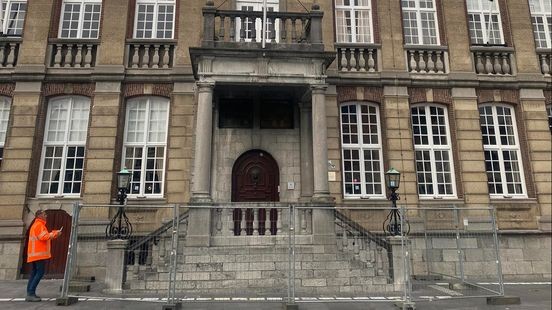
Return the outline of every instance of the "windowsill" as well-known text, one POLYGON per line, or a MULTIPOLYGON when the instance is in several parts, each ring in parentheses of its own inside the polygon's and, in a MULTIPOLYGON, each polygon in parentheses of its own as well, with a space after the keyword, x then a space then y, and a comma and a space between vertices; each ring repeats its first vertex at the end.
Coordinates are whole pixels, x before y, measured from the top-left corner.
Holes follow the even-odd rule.
POLYGON ((411 44, 405 44, 404 47, 405 50, 448 50, 448 46, 444 45, 437 44, 435 45, 427 45, 421 44, 417 45, 411 44))
POLYGON ((65 200, 80 200, 82 196, 78 195, 79 196, 73 195, 37 195, 33 198, 29 198, 32 199, 37 199, 56 200, 60 200, 58 199, 65 200))

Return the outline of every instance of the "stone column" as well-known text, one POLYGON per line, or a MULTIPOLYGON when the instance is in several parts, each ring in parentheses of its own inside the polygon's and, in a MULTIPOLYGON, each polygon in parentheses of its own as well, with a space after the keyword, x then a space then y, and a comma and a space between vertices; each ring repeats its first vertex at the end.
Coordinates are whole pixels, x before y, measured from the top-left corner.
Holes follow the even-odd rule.
POLYGON ((197 118, 195 136, 195 149, 194 164, 192 180, 192 192, 191 201, 200 203, 211 202, 210 187, 211 161, 212 123, 213 103, 212 105, 213 95, 214 83, 210 82, 203 82, 201 81, 196 83, 198 90, 198 95, 197 118))
POLYGON ((311 85, 312 95, 312 132, 313 154, 314 190, 312 200, 316 202, 330 202, 328 179, 328 173, 327 164, 328 160, 327 147, 327 127, 325 103, 325 91, 328 85, 311 85))
POLYGON ((312 118, 311 120, 312 107, 310 103, 300 103, 300 156, 301 164, 300 162, 301 180, 301 192, 300 199, 303 201, 309 201, 312 199, 313 191, 313 169, 312 165, 313 161, 312 134, 312 118))
POLYGON ((395 291, 404 291, 404 286, 407 282, 406 277, 406 273, 410 273, 410 265, 405 265, 405 261, 409 263, 410 261, 410 257, 404 257, 410 253, 409 249, 409 245, 410 241, 408 238, 399 236, 393 236, 387 238, 391 246, 392 256, 392 262, 389 262, 393 270, 393 282, 395 291), (408 270, 404 269, 408 267, 408 270))
POLYGON ((122 293, 124 272, 125 254, 125 249, 129 241, 127 240, 116 239, 118 240, 109 240, 107 243, 106 273, 105 283, 106 287, 105 291, 108 293, 122 293))

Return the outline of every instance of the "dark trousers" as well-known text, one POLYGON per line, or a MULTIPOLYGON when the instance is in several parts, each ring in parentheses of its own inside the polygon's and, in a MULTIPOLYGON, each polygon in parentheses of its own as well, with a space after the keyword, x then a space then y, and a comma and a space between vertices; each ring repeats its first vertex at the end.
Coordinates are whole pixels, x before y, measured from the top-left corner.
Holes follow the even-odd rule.
POLYGON ((27 287, 27 295, 34 296, 36 295, 36 289, 45 272, 45 260, 40 260, 32 262, 32 271, 30 275, 27 287))

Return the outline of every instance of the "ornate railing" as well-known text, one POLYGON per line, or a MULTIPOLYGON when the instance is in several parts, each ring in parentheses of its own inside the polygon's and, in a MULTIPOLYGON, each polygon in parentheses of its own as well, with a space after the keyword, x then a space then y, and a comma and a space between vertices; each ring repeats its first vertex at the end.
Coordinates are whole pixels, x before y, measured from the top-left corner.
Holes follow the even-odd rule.
MULTIPOLYGON (((214 6, 213 1, 208 0, 203 10, 203 17, 204 29, 202 47, 239 47, 246 43, 252 44, 261 43, 262 39, 257 32, 257 27, 262 24, 263 14, 261 11, 251 11, 217 10, 214 6), (242 21, 247 21, 248 29, 245 29, 245 24, 241 25, 242 21)), ((267 11, 267 24, 271 25, 268 37, 265 43, 277 45, 279 49, 286 45, 294 46, 303 45, 318 49, 323 51, 322 38, 322 27, 321 23, 323 14, 318 4, 313 4, 312 9, 309 13, 281 12, 267 11)))
POLYGON ((370 44, 335 43, 335 45, 337 50, 338 70, 342 72, 375 72, 379 71, 378 61, 380 58, 380 45, 370 44))
POLYGON ((410 73, 435 74, 442 74, 448 72, 448 55, 446 46, 405 46, 408 70, 410 73))
POLYGON ((471 49, 473 56, 476 74, 499 75, 512 75, 514 70, 513 65, 514 49, 509 47, 495 46, 472 46, 471 49))
POLYGON ((0 68, 11 68, 15 67, 17 63, 20 44, 22 42, 22 38, 0 38, 0 68))
POLYGON ((176 46, 176 40, 141 40, 133 39, 131 40, 127 40, 126 51, 127 58, 125 62, 127 68, 132 68, 137 69, 141 68, 145 69, 150 68, 159 68, 163 69, 172 68, 174 64, 174 54, 176 46))
POLYGON ((56 39, 54 40, 50 40, 49 45, 49 61, 48 66, 55 68, 88 68, 95 67, 97 50, 100 41, 96 39, 92 40, 76 39, 56 39))
POLYGON ((549 76, 552 75, 552 57, 551 50, 549 49, 537 49, 537 55, 539 59, 541 71, 545 76, 549 76))

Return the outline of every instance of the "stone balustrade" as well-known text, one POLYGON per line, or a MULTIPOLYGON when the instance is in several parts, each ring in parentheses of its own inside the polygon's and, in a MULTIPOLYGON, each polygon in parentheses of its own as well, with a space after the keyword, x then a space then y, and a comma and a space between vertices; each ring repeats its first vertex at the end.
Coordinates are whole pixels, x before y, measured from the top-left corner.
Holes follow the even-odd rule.
POLYGON ((378 72, 379 70, 378 60, 380 59, 380 45, 370 44, 348 44, 336 43, 338 71, 343 72, 378 72))
POLYGON ((541 71, 545 76, 549 76, 552 75, 552 57, 550 49, 537 49, 537 57, 538 55, 541 71))
POLYGON ((18 57, 19 47, 21 42, 21 38, 0 38, 0 68, 12 68, 16 66, 18 57))
POLYGON ((411 73, 432 74, 443 74, 448 72, 448 56, 447 47, 443 46, 405 46, 406 55, 408 71, 411 73))
POLYGON ((49 45, 49 61, 48 66, 55 68, 88 68, 95 67, 97 50, 100 41, 96 39, 92 40, 76 39, 56 39, 54 40, 50 40, 49 45))
POLYGON ((151 68, 158 69, 165 69, 172 68, 174 64, 174 53, 176 46, 176 40, 136 40, 127 40, 126 51, 127 58, 125 62, 127 68, 136 69, 146 69, 151 68))
POLYGON ((512 48, 500 46, 471 46, 475 68, 476 74, 497 75, 513 75, 513 67, 514 49, 512 48))

